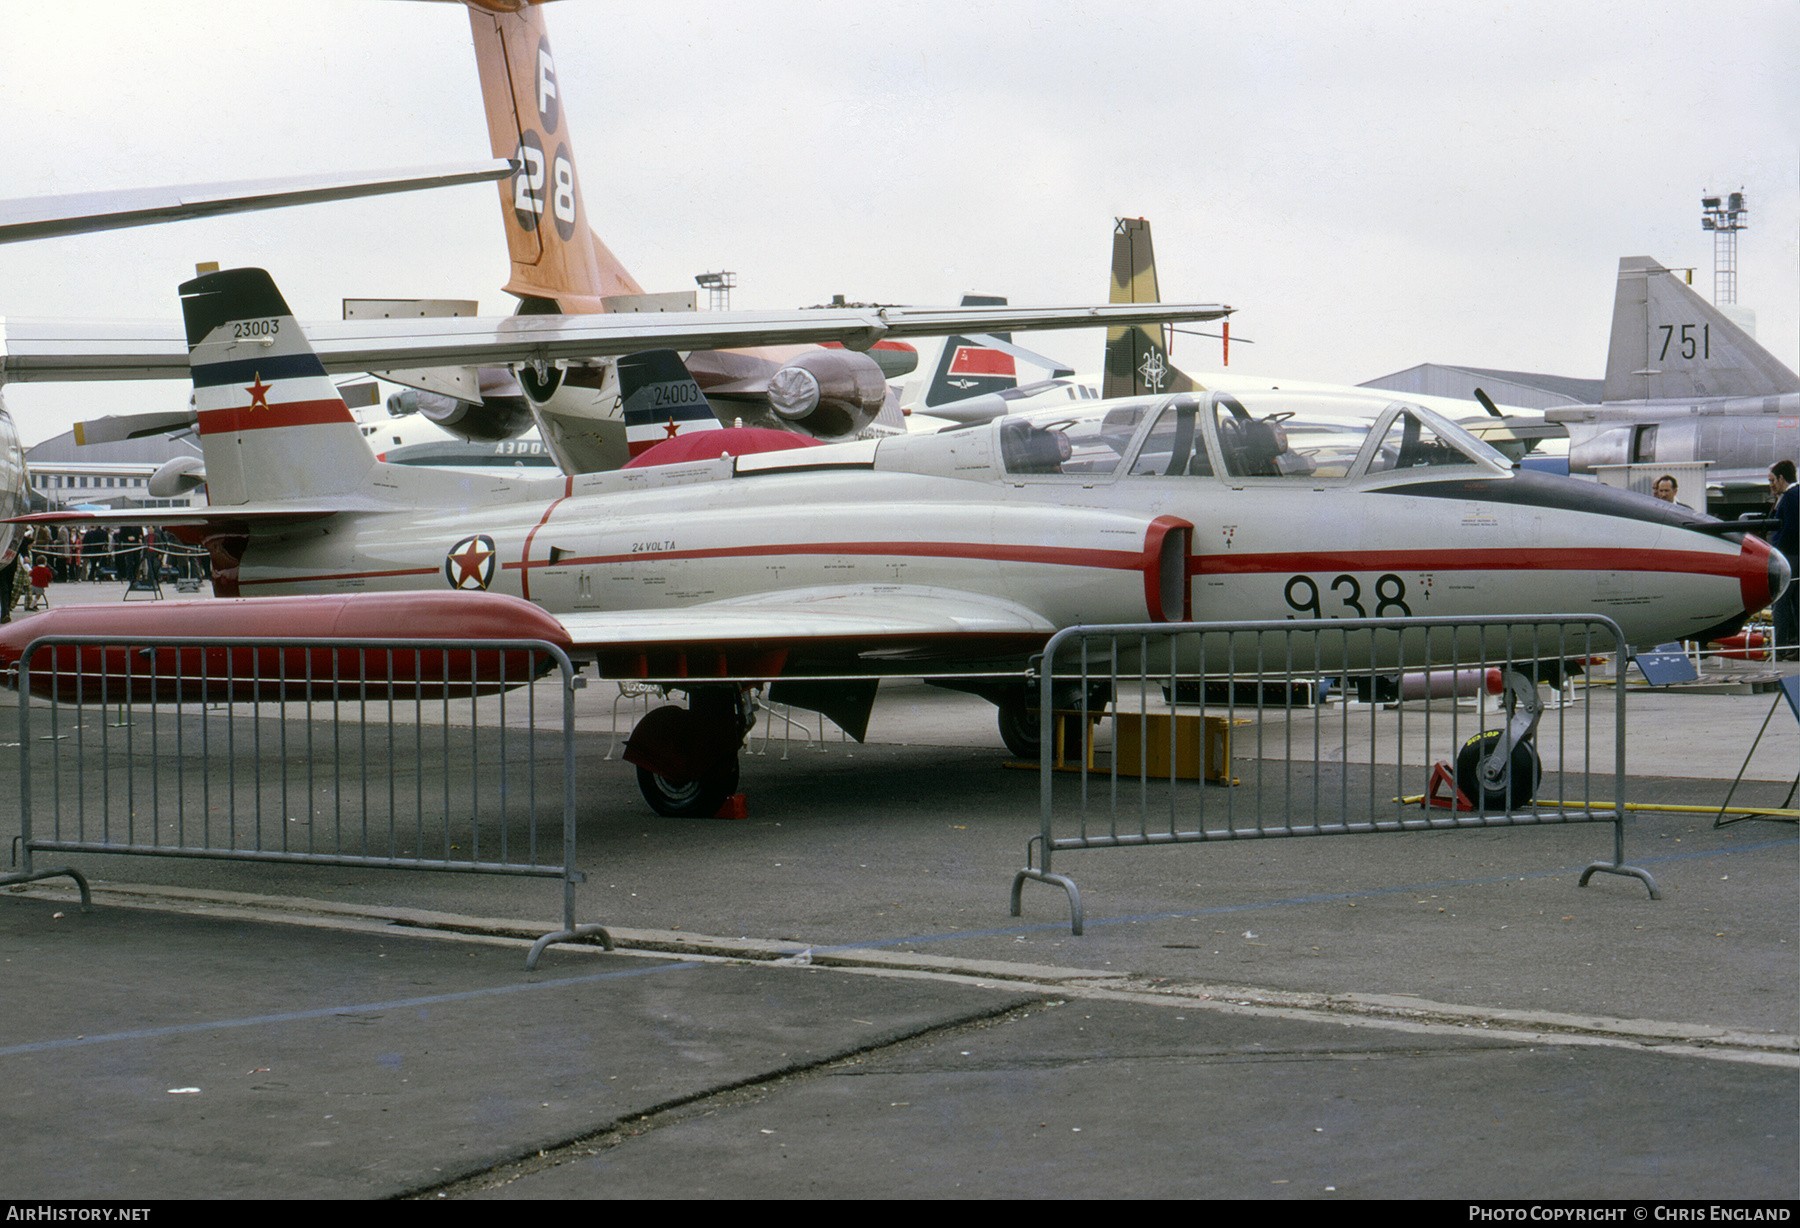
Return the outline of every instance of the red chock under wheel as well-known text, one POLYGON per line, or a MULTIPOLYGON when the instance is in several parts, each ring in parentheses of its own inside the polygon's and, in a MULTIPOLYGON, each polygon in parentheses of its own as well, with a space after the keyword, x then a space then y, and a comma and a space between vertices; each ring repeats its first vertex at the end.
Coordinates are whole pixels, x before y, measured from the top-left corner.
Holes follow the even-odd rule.
POLYGON ((1437 808, 1463 812, 1477 809, 1471 801, 1456 785, 1454 771, 1448 763, 1439 760, 1434 766, 1430 774, 1427 791, 1421 801, 1422 808, 1437 808), (1439 796, 1439 785, 1447 786, 1452 796, 1439 796))

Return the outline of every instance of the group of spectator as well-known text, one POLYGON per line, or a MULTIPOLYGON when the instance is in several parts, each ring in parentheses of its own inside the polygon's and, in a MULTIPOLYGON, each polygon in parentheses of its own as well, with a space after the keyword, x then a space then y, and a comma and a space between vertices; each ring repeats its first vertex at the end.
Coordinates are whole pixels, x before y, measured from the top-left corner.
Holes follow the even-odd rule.
POLYGON ((202 579, 209 571, 205 552, 186 547, 148 526, 127 525, 114 527, 92 526, 84 531, 74 527, 42 526, 24 531, 8 556, 0 560, 0 623, 9 621, 16 604, 27 610, 36 609, 44 600, 48 585, 75 581, 154 582, 184 578, 202 579))
MULTIPOLYGON (((1800 485, 1796 485, 1796 466, 1792 459, 1776 462, 1769 471, 1770 487, 1774 502, 1772 515, 1779 525, 1769 538, 1773 547, 1784 556, 1795 579, 1773 604, 1772 609, 1777 660, 1800 660, 1800 485)), ((1653 482, 1653 497, 1666 502, 1675 502, 1679 484, 1673 475, 1663 474, 1653 482)))

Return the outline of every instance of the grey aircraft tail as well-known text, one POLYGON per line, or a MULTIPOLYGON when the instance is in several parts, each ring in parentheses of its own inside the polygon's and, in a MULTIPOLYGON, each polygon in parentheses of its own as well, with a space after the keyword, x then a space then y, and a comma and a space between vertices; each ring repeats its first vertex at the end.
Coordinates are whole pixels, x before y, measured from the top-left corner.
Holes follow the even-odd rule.
POLYGON ((1800 392, 1800 378, 1671 271, 1649 256, 1629 256, 1620 260, 1609 354, 1602 403, 1777 395, 1800 392))

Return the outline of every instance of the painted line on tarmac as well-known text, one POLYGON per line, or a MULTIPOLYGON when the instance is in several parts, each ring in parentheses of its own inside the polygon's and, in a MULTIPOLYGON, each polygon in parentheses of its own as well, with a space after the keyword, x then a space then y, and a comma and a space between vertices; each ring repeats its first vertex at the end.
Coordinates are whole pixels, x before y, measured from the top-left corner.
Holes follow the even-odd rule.
POLYGON ((706 961, 686 961, 671 963, 660 963, 647 967, 589 974, 580 976, 389 1001, 334 1006, 233 1019, 209 1021, 0 1047, 0 1057, 133 1041, 221 1029, 252 1027, 362 1013, 424 1007, 645 975, 698 968, 706 961))
MULTIPOLYGON (((1083 920, 1086 927, 1132 924, 1293 907, 1407 893, 1513 882, 1581 874, 1587 866, 1575 866, 1517 874, 1509 874, 1305 896, 1297 896, 1196 909, 1097 918, 1090 914, 1083 920)), ((1031 923, 977 930, 962 930, 846 944, 841 947, 815 947, 817 951, 861 948, 877 949, 904 944, 941 942, 973 937, 986 938, 1033 932, 1063 931, 1069 927, 1067 921, 1031 923)), ((1699 850, 1631 860, 1628 865, 1662 864, 1699 858, 1729 856, 1797 844, 1800 839, 1784 839, 1725 849, 1699 850)))
MULTIPOLYGON (((1198 987, 1163 994, 1123 990, 1095 983, 1111 974, 1070 970, 1074 977, 1090 977, 1087 985, 1026 975, 1008 977, 990 962, 984 970, 883 968, 844 961, 840 970, 865 974, 918 976, 987 987, 1036 985, 1045 995, 1098 998, 1450 1036, 1475 1036, 1518 1043, 1619 1047, 1645 1052, 1800 1068, 1800 1038, 1719 1030, 1655 1020, 1630 1020, 1495 1010, 1416 999, 1390 1001, 1365 995, 1293 993, 1234 987, 1198 987)), ((708 963, 744 960, 747 953, 713 955, 639 968, 380 1003, 343 1006, 0 1047, 0 1057, 130 1041, 230 1027, 249 1027, 369 1011, 401 1009, 692 968, 708 963)), ((1201 909, 1088 920, 1088 925, 1113 925, 1234 913, 1580 874, 1585 867, 1564 868, 1252 902, 1201 909)), ((1066 923, 1041 923, 808 947, 797 959, 754 959, 759 965, 812 962, 810 956, 839 957, 908 945, 1066 929, 1066 923)), ((1796 844, 1791 838, 1721 849, 1693 850, 1640 859, 1632 864, 1659 864, 1748 853, 1796 844)), ((431 935, 433 927, 424 924, 413 931, 422 937, 431 935)), ((695 934, 687 939, 705 945, 707 940, 695 934)))

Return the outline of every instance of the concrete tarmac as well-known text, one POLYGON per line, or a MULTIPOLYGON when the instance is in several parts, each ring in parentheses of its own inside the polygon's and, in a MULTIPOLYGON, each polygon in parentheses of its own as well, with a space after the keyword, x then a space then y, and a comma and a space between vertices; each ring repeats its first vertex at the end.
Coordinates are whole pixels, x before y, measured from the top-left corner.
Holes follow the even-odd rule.
MULTIPOLYGON (((607 923, 620 947, 555 946, 526 974, 525 945, 557 923, 559 887, 539 880, 86 854, 64 857, 96 880, 96 910, 83 914, 63 882, 36 883, 0 896, 0 1065, 8 1084, 0 1186, 9 1198, 1094 1197, 1793 1198, 1800 1195, 1800 851, 1792 822, 1749 821, 1714 830, 1709 815, 1641 810, 1627 824, 1625 859, 1655 874, 1664 898, 1623 877, 1575 886, 1581 867, 1611 853, 1611 828, 1591 826, 1255 842, 1058 855, 1087 900, 1087 934, 1072 937, 1061 892, 1029 883, 1022 918, 1007 916, 1007 889, 1039 822, 1036 775, 1008 770, 986 704, 920 686, 885 689, 869 744, 777 742, 743 760, 749 818, 737 822, 657 819, 609 748, 610 687, 582 692, 579 920, 607 923)), ((1767 695, 1633 696, 1630 801, 1716 807, 1771 702, 1767 695)), ((1771 724, 1737 800, 1775 805, 1800 765, 1800 732, 1783 708, 1771 724)), ((10 705, 0 742, 19 741, 10 705)))

